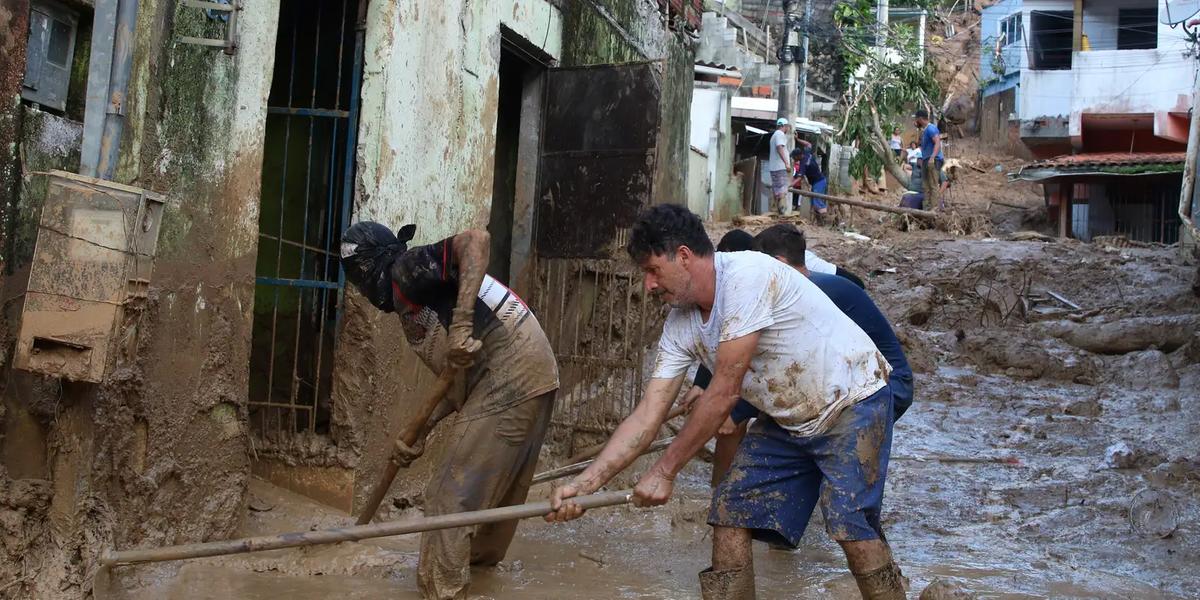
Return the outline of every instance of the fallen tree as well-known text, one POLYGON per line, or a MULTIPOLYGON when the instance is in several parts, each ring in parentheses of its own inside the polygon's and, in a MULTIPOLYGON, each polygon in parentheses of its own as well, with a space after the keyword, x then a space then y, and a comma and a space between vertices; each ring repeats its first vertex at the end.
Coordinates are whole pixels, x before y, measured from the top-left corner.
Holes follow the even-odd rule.
POLYGON ((1043 335, 1058 338, 1078 348, 1100 354, 1121 354, 1154 348, 1169 353, 1185 345, 1194 339, 1200 326, 1200 315, 1174 315, 1154 317, 1137 317, 1105 322, 1081 323, 1066 320, 1044 322, 1033 325, 1035 331, 1043 335))
POLYGON ((796 188, 790 188, 790 191, 806 197, 815 198, 829 202, 838 203, 867 209, 919 217, 937 221, 938 216, 936 212, 917 209, 885 205, 813 192, 796 188))

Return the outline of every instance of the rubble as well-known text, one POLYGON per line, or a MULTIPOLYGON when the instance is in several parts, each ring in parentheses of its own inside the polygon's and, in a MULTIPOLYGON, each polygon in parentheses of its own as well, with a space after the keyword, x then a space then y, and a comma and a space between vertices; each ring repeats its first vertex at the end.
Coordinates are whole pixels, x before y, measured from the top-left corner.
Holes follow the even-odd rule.
POLYGON ((1125 441, 1120 441, 1108 447, 1105 451, 1104 463, 1107 468, 1114 469, 1123 469, 1132 468, 1137 463, 1137 456, 1132 448, 1125 441))

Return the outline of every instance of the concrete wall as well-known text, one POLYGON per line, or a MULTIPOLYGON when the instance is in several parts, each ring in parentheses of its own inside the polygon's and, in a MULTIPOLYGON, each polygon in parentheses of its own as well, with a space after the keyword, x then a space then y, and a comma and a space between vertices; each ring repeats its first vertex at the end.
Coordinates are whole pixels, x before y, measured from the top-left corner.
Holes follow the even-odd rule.
POLYGON ((1069 116, 1071 112, 1074 78, 1072 71, 1066 70, 1053 70, 1039 71, 1025 70, 1021 72, 1018 105, 1018 115, 1021 120, 1028 120, 1046 116, 1069 116))
POLYGON ((692 149, 689 164, 688 206, 694 212, 706 218, 726 220, 741 214, 740 178, 735 178, 732 171, 734 159, 732 144, 730 109, 731 90, 727 88, 710 88, 695 88, 691 108, 690 142, 692 149), (702 163, 697 157, 703 155, 702 163))
MULTIPOLYGON (((0 472, 0 488, 44 489, 46 493, 20 512, 28 528, 47 527, 16 552, 44 569, 36 579, 8 591, 22 597, 81 598, 102 547, 148 546, 219 538, 231 534, 242 515, 249 472, 246 400, 259 182, 266 96, 271 79, 278 1, 248 2, 239 17, 242 33, 237 54, 229 57, 216 49, 173 43, 173 35, 213 35, 213 26, 200 11, 163 0, 143 0, 138 15, 134 64, 126 109, 127 121, 116 180, 162 193, 168 201, 147 308, 122 335, 133 336, 133 347, 101 385, 71 384, 8 369, 3 374, 5 410, 0 412, 5 464, 20 482, 0 472)), ((35 231, 45 183, 33 171, 44 165, 74 170, 78 165, 78 124, 26 110, 21 193, 14 199, 16 231, 35 231)), ((20 297, 27 277, 26 264, 11 264, 15 273, 4 281, 5 298, 20 297)), ((19 325, 20 302, 9 304, 3 334, 6 349, 19 325)), ((0 565, 20 565, 21 558, 0 557, 0 565)), ((13 509, 0 503, 0 517, 7 521, 13 509)), ((0 172, 13 167, 7 159, 0 172)), ((26 261, 26 249, 15 253, 26 261)))

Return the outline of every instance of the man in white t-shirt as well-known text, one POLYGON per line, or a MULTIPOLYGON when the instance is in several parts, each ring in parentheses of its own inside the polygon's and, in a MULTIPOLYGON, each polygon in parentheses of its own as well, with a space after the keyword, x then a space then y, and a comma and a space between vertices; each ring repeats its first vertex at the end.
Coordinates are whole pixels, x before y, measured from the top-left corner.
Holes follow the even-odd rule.
POLYGON ((774 197, 776 210, 781 214, 790 214, 791 207, 788 190, 792 179, 790 175, 792 171, 788 145, 791 128, 790 122, 785 118, 781 118, 776 121, 776 130, 770 137, 770 150, 767 167, 771 177, 772 193, 774 197))
POLYGON ((729 473, 715 491, 707 522, 714 527, 712 567, 699 575, 704 598, 754 598, 751 540, 783 541, 794 546, 800 541, 782 517, 799 505, 808 478, 818 470, 827 480, 820 502, 829 535, 843 547, 851 570, 865 599, 904 599, 902 576, 883 537, 880 515, 891 441, 893 403, 887 383, 891 367, 868 336, 805 276, 769 256, 753 252, 715 253, 699 218, 680 205, 659 205, 645 211, 633 226, 627 250, 644 272, 646 290, 674 307, 665 323, 651 378, 635 411, 620 425, 593 464, 570 483, 554 490, 548 521, 567 521, 584 513, 571 497, 592 493, 625 468, 651 443, 678 393, 690 366, 698 360, 715 374, 674 441, 634 488, 634 503, 639 506, 663 505, 672 493, 674 477, 716 432, 741 397, 762 413, 738 449, 729 473))

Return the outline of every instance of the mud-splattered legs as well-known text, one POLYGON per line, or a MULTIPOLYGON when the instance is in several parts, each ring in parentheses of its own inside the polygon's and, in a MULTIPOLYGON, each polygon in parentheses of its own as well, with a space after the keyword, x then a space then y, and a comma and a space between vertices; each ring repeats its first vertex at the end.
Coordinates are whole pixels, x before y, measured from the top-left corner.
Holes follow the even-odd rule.
POLYGON ((715 488, 729 471, 741 441, 746 434, 748 423, 743 423, 731 434, 717 434, 712 466, 711 486, 715 488))
POLYGON ((714 571, 721 571, 748 567, 752 564, 751 541, 751 534, 749 529, 714 526, 713 533, 713 544, 712 567, 714 571))
POLYGON ((864 599, 869 600, 901 600, 905 598, 902 576, 899 569, 894 563, 890 549, 886 542, 880 539, 859 541, 843 541, 839 542, 845 552, 850 570, 854 575, 864 599))

